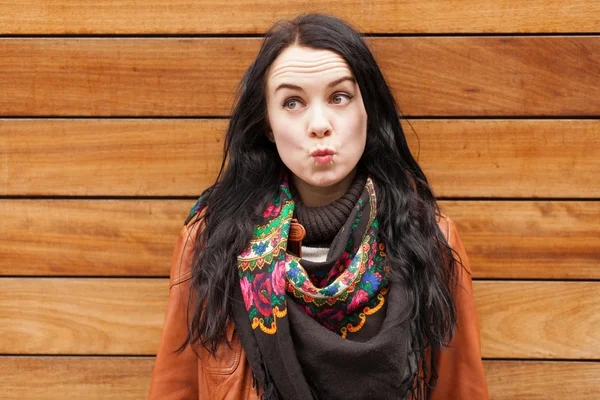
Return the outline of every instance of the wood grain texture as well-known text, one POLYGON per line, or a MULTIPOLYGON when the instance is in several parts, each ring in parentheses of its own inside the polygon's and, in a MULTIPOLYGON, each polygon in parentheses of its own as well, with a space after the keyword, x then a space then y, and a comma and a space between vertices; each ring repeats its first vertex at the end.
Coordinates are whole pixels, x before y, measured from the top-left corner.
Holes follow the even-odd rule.
POLYGON ((552 279, 600 279, 600 202, 577 202, 535 201, 528 202, 512 201, 441 201, 440 207, 456 224, 461 238, 465 246, 475 278, 552 279))
POLYGON ((583 359, 592 360, 600 360, 600 282, 547 282, 491 281, 475 281, 474 286, 474 293, 477 311, 480 321, 482 357, 489 358, 583 359))
POLYGON ((0 94, 0 115, 96 116, 228 115, 236 86, 258 49, 259 39, 124 39, 87 39, 0 39, 0 83, 4 89, 0 94))
MULTIPOLYGON (((197 196, 215 181, 220 165, 222 154, 222 136, 227 128, 228 120, 203 120, 167 119, 154 120, 58 119, 22 120, 0 119, 0 195, 113 196, 197 196)), ((600 171, 600 120, 421 120, 403 121, 405 135, 412 151, 427 175, 437 196, 448 197, 516 197, 585 198, 600 197, 600 186, 596 184, 600 171)))
MULTIPOLYGON (((0 201, 0 217, 4 229, 0 230, 0 275, 19 276, 168 276, 170 260, 178 233, 195 200, 15 200, 0 201)), ((456 223, 467 252, 475 278, 557 279, 600 279, 600 202, 440 201, 441 210, 456 223)))
MULTIPOLYGON (((3 89, 0 93, 0 115, 20 116, 229 116, 236 85, 254 58, 260 45, 260 38, 138 39, 61 38, 57 39, 0 39, 0 83, 3 89)), ((411 116, 600 116, 600 36, 539 37, 400 37, 372 38, 368 40, 394 92, 402 113, 411 116)))
POLYGON ((413 155, 417 158, 437 195, 445 197, 488 197, 492 198, 531 197, 561 198, 600 197, 600 185, 596 184, 600 176, 600 120, 417 120, 409 121, 403 120, 404 131, 413 155))
POLYGON ((378 33, 446 33, 511 32, 598 32, 600 7, 597 2, 589 0, 574 0, 567 2, 556 0, 524 0, 505 2, 486 0, 436 0, 425 2, 415 0, 393 1, 369 1, 349 0, 343 3, 332 0, 314 2, 306 0, 293 0, 282 4, 274 0, 260 1, 241 1, 192 0, 172 2, 133 0, 72 0, 55 5, 51 2, 40 0, 0 2, 0 34, 136 34, 140 33, 167 34, 253 34, 265 32, 272 23, 283 18, 291 18, 299 13, 315 11, 337 15, 352 23, 363 32, 378 33))
MULTIPOLYGON (((83 398, 91 400, 138 400, 146 397, 148 393, 154 358, 140 357, 23 357, 2 356, 0 360, 0 378, 4 400, 47 400, 49 392, 63 400, 79 400, 83 398), (30 385, 33 380, 36 384, 30 385)), ((600 378, 600 363, 590 362, 503 361, 493 361, 485 360, 484 367, 491 400, 548 400, 569 398, 575 400, 589 400, 596 394, 600 378)))
POLYGON ((368 40, 405 116, 465 118, 402 121, 409 143, 441 201, 442 210, 456 222, 470 259, 474 278, 499 279, 473 282, 481 329, 482 353, 491 399, 588 399, 598 397, 600 381, 600 285, 600 221, 600 152, 600 120, 569 120, 569 116, 600 118, 600 2, 587 0, 475 1, 470 0, 307 2, 243 1, 187 0, 168 2, 134 0, 10 1, 0 2, 0 112, 0 117, 220 117, 224 119, 0 120, 0 196, 18 196, 0 201, 0 395, 1 399, 138 399, 146 397, 167 301, 169 263, 177 234, 194 200, 143 200, 142 196, 196 197, 217 176, 223 137, 236 85, 258 50, 260 38, 222 37, 231 34, 262 34, 274 22, 309 10, 337 14, 367 34, 445 34, 430 37, 373 37, 368 40), (210 37, 174 37, 16 38, 9 35, 66 35, 205 35, 210 37), (455 34, 554 33, 577 33, 573 36, 451 36, 455 34), (512 117, 556 117, 552 120, 475 120, 468 117, 512 117), (28 196, 94 196, 100 199, 32 199, 28 196), (584 281, 520 281, 511 279, 568 279, 584 281), (491 199, 487 201, 451 200, 470 197, 491 199), (120 200, 105 200, 106 195, 128 197, 120 200), (503 198, 520 198, 528 201, 497 201, 503 198), (570 201, 539 201, 540 197, 570 201))
POLYGON ((96 196, 199 196, 202 191, 213 183, 218 173, 223 152, 221 140, 228 122, 219 120, 68 120, 5 120, 0 122, 0 193, 4 195, 17 194, 21 195, 96 196))
MULTIPOLYGON (((0 338, 0 354, 109 354, 153 355, 157 349, 165 311, 168 292, 168 279, 0 278, 0 338)), ((474 286, 475 300, 481 326, 482 354, 483 358, 505 358, 574 359, 600 360, 600 284, 596 282, 557 282, 475 281, 474 286)))
POLYGON ((2 400, 45 400, 49 399, 74 400, 139 400, 147 397, 148 393, 154 358, 140 357, 0 357, 0 382, 2 386, 2 400))
POLYGON ((156 352, 164 319, 168 295, 168 279, 80 279, 0 278, 0 285, 0 347, 0 354, 73 354, 116 355, 120 354, 141 355, 152 355, 156 352))
POLYGON ((149 200, 2 200, 0 204, 0 217, 3 221, 3 228, 0 232, 0 275, 49 275, 108 276, 168 276, 171 258, 176 240, 183 223, 195 201, 149 200))
POLYGON ((600 36, 582 37, 464 37, 390 38, 373 40, 374 52, 390 85, 394 91, 400 109, 404 115, 514 116, 551 116, 600 115, 600 79, 600 36))
POLYGON ((569 399, 586 400, 595 398, 598 393, 598 386, 600 382, 600 363, 594 362, 511 361, 493 361, 485 360, 484 365, 485 373, 491 400, 555 400, 569 399))

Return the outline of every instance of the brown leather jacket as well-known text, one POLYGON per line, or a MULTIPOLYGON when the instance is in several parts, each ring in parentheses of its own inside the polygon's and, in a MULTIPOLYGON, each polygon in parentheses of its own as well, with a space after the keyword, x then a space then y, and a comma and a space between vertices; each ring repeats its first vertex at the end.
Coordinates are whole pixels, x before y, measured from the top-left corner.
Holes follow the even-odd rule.
MULTIPOLYGON (((232 322, 227 326, 227 340, 234 342, 230 348, 224 340, 217 349, 216 357, 211 357, 204 348, 199 348, 200 360, 188 346, 181 354, 173 353, 185 340, 187 331, 186 324, 187 301, 193 254, 193 245, 200 224, 192 224, 194 218, 181 231, 173 253, 170 275, 170 292, 163 330, 151 380, 149 399, 163 400, 188 399, 212 400, 221 399, 233 400, 244 399, 252 400, 261 398, 252 386, 252 372, 232 322)), ((489 398, 480 353, 479 327, 473 300, 471 276, 460 269, 460 284, 455 297, 458 324, 450 347, 439 352, 437 359, 437 370, 440 376, 437 388, 432 392, 431 400, 484 400, 489 398)), ((460 256, 466 269, 470 272, 470 267, 465 251, 454 224, 448 217, 442 216, 439 223, 441 229, 450 245, 460 256)))

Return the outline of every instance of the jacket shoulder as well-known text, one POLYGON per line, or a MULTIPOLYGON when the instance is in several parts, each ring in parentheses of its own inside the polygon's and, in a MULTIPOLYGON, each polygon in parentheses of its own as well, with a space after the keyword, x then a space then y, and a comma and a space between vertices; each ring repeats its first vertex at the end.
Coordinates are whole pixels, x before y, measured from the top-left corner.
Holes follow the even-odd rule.
POLYGON ((203 208, 202 202, 203 200, 201 196, 191 208, 189 214, 184 223, 184 226, 186 226, 194 220, 196 220, 201 213, 204 207, 203 208))
POLYGON ((436 216, 438 225, 445 238, 448 245, 452 250, 452 251, 457 258, 463 269, 470 275, 471 273, 471 269, 466 250, 462 241, 455 223, 451 218, 441 213, 436 216))
POLYGON ((204 225, 204 220, 200 217, 204 214, 204 210, 190 215, 186 220, 183 227, 181 229, 174 249, 170 272, 170 288, 191 279, 194 259, 197 253, 195 250, 198 245, 197 240, 199 235, 203 229, 204 225))
POLYGON ((441 213, 436 215, 436 221, 440 230, 443 234, 446 239, 447 242, 449 243, 452 236, 451 231, 456 229, 452 220, 446 215, 441 213))

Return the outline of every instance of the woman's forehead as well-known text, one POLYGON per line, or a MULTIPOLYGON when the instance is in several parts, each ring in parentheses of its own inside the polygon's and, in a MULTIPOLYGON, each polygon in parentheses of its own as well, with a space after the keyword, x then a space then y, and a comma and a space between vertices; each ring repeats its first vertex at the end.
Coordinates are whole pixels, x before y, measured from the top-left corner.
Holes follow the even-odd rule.
POLYGON ((349 76, 353 77, 353 73, 344 59, 338 54, 330 50, 316 49, 298 46, 291 46, 282 51, 270 67, 267 77, 267 86, 273 90, 282 83, 293 83, 299 81, 315 81, 328 80, 336 77, 349 76))

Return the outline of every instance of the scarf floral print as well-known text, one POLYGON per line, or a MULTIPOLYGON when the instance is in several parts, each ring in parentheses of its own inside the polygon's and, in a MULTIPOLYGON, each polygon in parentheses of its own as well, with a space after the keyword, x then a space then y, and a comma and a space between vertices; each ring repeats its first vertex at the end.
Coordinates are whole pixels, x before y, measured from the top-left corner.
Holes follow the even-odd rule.
POLYGON ((375 190, 372 180, 368 177, 365 187, 369 194, 369 205, 360 198, 355 206, 358 213, 351 229, 355 230, 364 212, 370 213, 365 233, 360 243, 353 243, 351 234, 344 252, 331 269, 323 274, 308 274, 300 264, 300 258, 286 251, 289 231, 294 209, 294 203, 289 189, 287 177, 283 178, 277 194, 264 210, 261 223, 255 227, 252 239, 237 258, 238 272, 245 306, 253 329, 258 329, 267 334, 275 334, 277 330, 277 320, 287 315, 286 294, 311 317, 328 329, 345 338, 348 332, 356 332, 362 328, 368 316, 379 310, 385 302, 384 296, 389 290, 389 267, 387 263, 384 244, 377 241, 378 226, 375 190))
MULTIPOLYGON (((263 398, 270 400, 288 399, 297 400, 328 398, 371 398, 374 393, 385 394, 382 399, 405 398, 404 382, 414 381, 407 368, 408 354, 409 320, 405 318, 408 296, 401 285, 391 285, 389 268, 384 243, 378 240, 377 199, 373 181, 367 177, 362 193, 330 247, 327 262, 309 264, 287 251, 288 237, 294 212, 294 201, 289 189, 287 176, 283 175, 276 193, 263 211, 248 243, 237 258, 237 270, 240 284, 233 287, 232 316, 244 350, 250 363, 257 394, 259 386, 264 389, 263 398)), ((186 223, 205 207, 202 195, 191 211, 186 223)))

